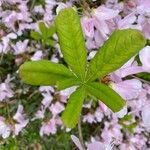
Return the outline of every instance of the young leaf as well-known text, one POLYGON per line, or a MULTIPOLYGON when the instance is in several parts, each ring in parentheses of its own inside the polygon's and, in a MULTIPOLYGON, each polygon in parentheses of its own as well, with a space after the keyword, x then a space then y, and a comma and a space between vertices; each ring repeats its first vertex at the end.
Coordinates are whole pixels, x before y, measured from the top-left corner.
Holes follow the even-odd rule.
POLYGON ((56 31, 55 26, 50 26, 52 27, 47 28, 47 35, 48 37, 52 37, 52 36, 56 31))
POLYGON ((85 44, 84 40, 80 23, 80 20, 78 15, 72 8, 68 8, 61 11, 56 18, 55 23, 56 28, 56 32, 57 32, 61 49, 64 58, 67 63, 75 73, 81 80, 84 80, 85 78, 86 66, 86 51, 85 44))
POLYGON ((114 91, 109 87, 101 83, 91 82, 93 83, 87 83, 86 88, 87 86, 87 91, 92 95, 99 99, 100 100, 114 112, 116 112, 120 111, 123 107, 124 105, 125 107, 125 101, 114 91))
POLYGON ((138 53, 138 51, 142 49, 146 43, 146 41, 143 36, 138 30, 130 29, 127 29, 123 30, 116 30, 105 43, 102 47, 97 53, 93 59, 91 60, 89 68, 87 75, 87 80, 91 81, 99 77, 102 77, 108 74, 109 73, 114 71, 121 67, 124 63, 128 61, 130 58, 138 53))
POLYGON ((44 39, 47 39, 47 28, 44 22, 40 22, 39 24, 39 28, 41 32, 44 39))
POLYGON ((32 33, 30 33, 32 38, 36 40, 40 40, 41 39, 41 35, 37 32, 33 31, 30 32, 32 33))
POLYGON ((66 108, 64 112, 63 111, 62 119, 64 123, 67 127, 71 128, 75 127, 75 126, 77 123, 79 119, 82 108, 83 102, 86 95, 85 89, 84 87, 80 87, 73 93, 72 93, 70 97, 66 108))
POLYGON ((33 85, 54 85, 61 80, 64 80, 70 78, 77 78, 72 74, 73 73, 66 68, 66 67, 61 64, 54 63, 47 60, 43 60, 39 61, 33 61, 27 62, 20 66, 19 72, 20 76, 25 83, 33 85))

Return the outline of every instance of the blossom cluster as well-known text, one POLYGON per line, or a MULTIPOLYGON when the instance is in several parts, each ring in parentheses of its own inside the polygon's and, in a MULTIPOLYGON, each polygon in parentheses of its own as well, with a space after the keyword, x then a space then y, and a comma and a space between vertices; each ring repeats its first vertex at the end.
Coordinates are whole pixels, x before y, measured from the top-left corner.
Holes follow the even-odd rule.
MULTIPOLYGON (((73 6, 78 10, 82 9, 80 16, 81 23, 88 52, 88 60, 92 59, 97 52, 97 49, 102 46, 115 29, 125 29, 129 28, 141 30, 147 40, 147 44, 139 53, 124 64, 121 68, 110 74, 102 81, 107 84, 122 97, 126 100, 127 104, 120 112, 114 113, 103 103, 101 101, 95 102, 93 98, 89 97, 83 105, 83 112, 81 118, 82 125, 89 125, 95 127, 101 127, 100 131, 95 133, 95 135, 89 135, 88 139, 84 144, 88 150, 96 150, 117 148, 121 150, 148 150, 150 147, 149 135, 150 131, 150 82, 148 78, 150 71, 150 46, 149 42, 150 38, 150 0, 129 0, 125 1, 113 0, 106 0, 100 4, 95 1, 82 3, 77 0, 72 0, 65 2, 61 2, 53 0, 46 0, 42 3, 36 3, 36 1, 22 0, 0 0, 0 64, 4 66, 5 62, 10 60, 5 60, 5 56, 13 55, 13 64, 15 67, 6 73, 0 72, 0 101, 7 111, 7 115, 1 113, 0 120, 0 135, 4 140, 10 136, 14 137, 20 134, 28 125, 36 120, 40 120, 41 122, 39 133, 41 137, 54 135, 57 134, 58 129, 64 130, 66 132, 71 132, 71 129, 66 129, 61 120, 61 114, 65 108, 69 96, 75 89, 75 87, 58 92, 55 87, 47 86, 41 86, 35 90, 30 91, 30 86, 26 88, 21 89, 23 83, 18 78, 18 70, 20 65, 27 60, 36 61, 34 60, 48 59, 56 63, 62 61, 62 56, 56 33, 53 37, 56 43, 53 47, 44 44, 31 38, 30 33, 32 31, 36 31, 40 33, 39 26, 39 22, 44 22, 48 26, 52 25, 55 18, 61 9, 73 6), (29 96, 35 95, 40 92, 39 102, 37 107, 32 116, 27 116, 28 108, 24 109, 26 103, 19 100, 19 95, 27 94, 29 96), (9 113, 11 107, 17 104, 18 106, 13 113, 9 113), (18 86, 18 81, 20 85, 18 86)), ((80 150, 84 149, 83 144, 76 136, 72 135, 71 137, 73 141, 80 150)))

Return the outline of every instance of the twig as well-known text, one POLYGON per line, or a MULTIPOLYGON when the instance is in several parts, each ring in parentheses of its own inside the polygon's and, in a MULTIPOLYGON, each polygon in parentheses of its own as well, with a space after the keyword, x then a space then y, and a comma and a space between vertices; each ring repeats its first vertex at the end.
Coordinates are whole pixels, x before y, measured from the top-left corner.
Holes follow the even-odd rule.
POLYGON ((80 142, 82 146, 83 150, 86 150, 85 147, 82 133, 81 124, 81 117, 78 122, 78 126, 79 138, 80 142))

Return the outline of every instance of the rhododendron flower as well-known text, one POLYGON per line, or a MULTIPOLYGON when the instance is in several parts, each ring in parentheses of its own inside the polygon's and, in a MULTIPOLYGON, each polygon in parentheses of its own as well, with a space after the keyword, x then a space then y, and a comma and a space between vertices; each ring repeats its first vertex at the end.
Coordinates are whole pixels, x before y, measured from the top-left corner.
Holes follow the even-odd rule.
POLYGON ((2 82, 0 85, 0 101, 2 101, 6 99, 10 98, 14 96, 14 93, 11 88, 9 82, 10 82, 9 75, 3 84, 2 82))
POLYGON ((127 113, 127 106, 124 107, 124 108, 119 111, 120 112, 115 113, 118 118, 123 118, 127 113))
MULTIPOLYGON (((91 143, 86 144, 87 146, 87 150, 112 150, 113 146, 113 142, 112 144, 106 144, 99 141, 96 141, 96 140, 92 138, 92 139, 91 143)), ((80 150, 85 150, 85 147, 84 149, 80 141, 76 136, 72 135, 71 134, 71 138, 74 143, 78 148, 80 150)))
POLYGON ((56 103, 51 105, 49 108, 53 115, 54 116, 58 115, 60 113, 66 108, 63 107, 65 106, 60 103, 60 102, 56 102, 56 103))
POLYGON ((149 128, 150 130, 150 118, 149 120, 150 114, 150 103, 146 103, 144 107, 143 105, 142 112, 142 119, 145 127, 149 128))
POLYGON ((29 40, 25 40, 22 42, 23 41, 19 41, 15 44, 17 45, 10 45, 13 47, 15 55, 16 54, 17 55, 25 52, 26 50, 27 52, 27 47, 29 40))
POLYGON ((53 118, 51 119, 47 122, 43 122, 42 126, 40 130, 40 136, 43 136, 45 134, 46 135, 55 134, 57 131, 56 124, 57 126, 57 120, 56 120, 53 118))
POLYGON ((147 46, 141 50, 139 54, 140 59, 142 63, 143 70, 147 71, 145 72, 150 72, 150 46, 147 46))
POLYGON ((43 52, 39 50, 40 51, 36 51, 35 53, 31 58, 32 62, 33 61, 41 60, 43 56, 43 52))
POLYGON ((11 132, 11 126, 6 124, 5 122, 5 118, 1 117, 0 118, 0 137, 1 135, 3 139, 4 137, 4 139, 9 137, 9 136, 11 132))
POLYGON ((28 124, 29 120, 30 119, 26 119, 26 116, 23 112, 23 106, 21 105, 19 105, 16 113, 13 117, 13 118, 17 123, 15 125, 14 134, 17 135, 18 135, 21 130, 28 124))
POLYGON ((121 96, 125 99, 128 100, 134 99, 138 97, 139 93, 142 89, 142 84, 139 80, 135 79, 130 79, 132 80, 127 80, 117 83, 111 83, 111 86, 113 90, 114 90, 121 96))

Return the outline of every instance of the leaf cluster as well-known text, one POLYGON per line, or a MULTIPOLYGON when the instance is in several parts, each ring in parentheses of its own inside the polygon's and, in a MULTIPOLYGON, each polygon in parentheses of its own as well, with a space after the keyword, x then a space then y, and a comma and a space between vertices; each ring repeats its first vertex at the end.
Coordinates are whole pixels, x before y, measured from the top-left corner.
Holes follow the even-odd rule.
POLYGON ((55 32, 55 27, 53 26, 47 27, 44 22, 40 22, 39 25, 39 27, 40 33, 35 31, 31 31, 30 36, 31 34, 31 36, 34 40, 41 41, 44 46, 46 45, 53 46, 55 45, 55 42, 53 38, 52 37, 55 32))
MULTIPOLYGON (((61 50, 65 61, 68 66, 68 68, 62 64, 53 63, 47 60, 28 62, 24 63, 20 68, 20 76, 24 82, 33 85, 56 85, 59 90, 63 90, 72 86, 77 86, 76 91, 71 94, 67 105, 65 110, 62 115, 62 119, 64 123, 67 127, 73 128, 77 123, 81 113, 83 103, 88 93, 89 94, 100 100, 108 106, 113 112, 117 112, 121 110, 125 105, 125 101, 118 94, 105 84, 97 82, 96 81, 97 78, 102 78, 112 72, 118 69, 126 62, 132 57, 137 54, 140 49, 144 47, 146 41, 143 36, 138 30, 132 29, 118 30, 114 31, 110 37, 105 43, 98 51, 94 58, 88 63, 87 60, 87 53, 86 48, 79 17, 76 11, 71 8, 66 8, 61 11, 58 15, 55 20, 55 26, 56 32, 58 36, 59 41, 61 50)), ((40 28, 45 38, 49 35, 45 29, 44 24, 40 24, 40 28)), ((32 34, 38 39, 37 33, 32 34)))

